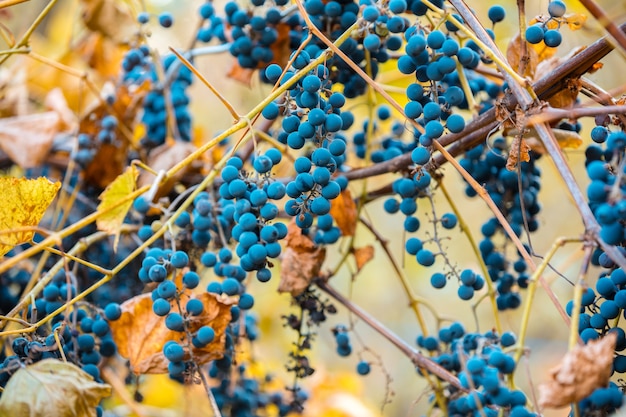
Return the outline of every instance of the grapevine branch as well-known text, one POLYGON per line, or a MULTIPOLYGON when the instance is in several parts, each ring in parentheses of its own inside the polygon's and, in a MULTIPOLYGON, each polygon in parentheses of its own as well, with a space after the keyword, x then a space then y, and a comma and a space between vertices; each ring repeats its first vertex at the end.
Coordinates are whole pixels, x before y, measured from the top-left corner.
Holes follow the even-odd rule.
POLYGON ((435 375, 463 392, 467 392, 467 389, 463 387, 458 379, 452 374, 430 359, 424 356, 410 346, 402 339, 369 314, 326 283, 321 280, 316 281, 318 287, 332 297, 375 330, 399 349, 412 361, 414 365, 435 375))
MULTIPOLYGON (((559 92, 570 79, 577 78, 589 71, 592 66, 612 51, 613 47, 605 36, 593 43, 570 59, 559 65, 532 85, 533 89, 541 100, 547 100, 559 92)), ((439 143, 444 146, 449 146, 448 150, 451 155, 457 156, 483 142, 489 133, 497 129, 499 123, 496 119, 495 109, 490 109, 468 123, 463 132, 444 135, 439 139, 439 143)), ((366 168, 355 169, 344 174, 349 179, 359 179, 403 170, 412 164, 410 152, 366 168)), ((503 103, 509 111, 513 111, 518 102, 516 97, 510 91, 505 93, 503 103)), ((424 166, 430 170, 443 165, 448 161, 440 155, 435 155, 431 163, 424 166)), ((626 24, 619 27, 621 31, 626 32, 626 24)))
MULTIPOLYGON (((568 189, 580 213, 586 229, 594 238, 611 259, 622 268, 626 268, 626 259, 615 247, 604 242, 598 235, 600 228, 588 204, 584 195, 577 184, 570 166, 567 162, 550 127, 547 123, 535 124, 535 129, 568 189)), ((489 35, 463 0, 450 0, 450 2, 457 10, 466 23, 487 46, 497 55, 503 56, 489 35)), ((505 68, 499 67, 512 90, 521 107, 526 110, 531 108, 537 104, 529 93, 517 81, 516 77, 512 77, 505 68)))

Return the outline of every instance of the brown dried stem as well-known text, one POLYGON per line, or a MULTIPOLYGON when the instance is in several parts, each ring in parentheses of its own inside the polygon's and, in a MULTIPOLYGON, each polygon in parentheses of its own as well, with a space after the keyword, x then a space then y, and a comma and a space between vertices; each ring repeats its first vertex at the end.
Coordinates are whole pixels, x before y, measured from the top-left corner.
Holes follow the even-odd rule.
POLYGON ((349 300, 325 282, 319 280, 316 285, 326 293, 345 307, 351 312, 358 317, 399 349, 411 360, 413 364, 421 369, 431 373, 443 380, 449 383, 456 388, 464 392, 468 392, 460 383, 457 377, 456 377, 436 363, 431 359, 424 356, 409 345, 402 339, 373 317, 371 315, 349 300))

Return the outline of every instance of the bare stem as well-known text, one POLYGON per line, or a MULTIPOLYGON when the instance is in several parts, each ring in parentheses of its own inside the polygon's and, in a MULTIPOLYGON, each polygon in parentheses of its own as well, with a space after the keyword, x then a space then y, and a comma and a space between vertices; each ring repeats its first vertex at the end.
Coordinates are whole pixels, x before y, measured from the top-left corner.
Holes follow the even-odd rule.
POLYGON ((431 359, 424 356, 409 345, 397 335, 373 317, 338 292, 326 283, 320 280, 316 285, 321 289, 349 310, 394 345, 411 360, 413 364, 421 369, 431 373, 443 380, 449 383, 456 388, 464 392, 468 392, 460 383, 457 377, 453 375, 436 363, 431 359))

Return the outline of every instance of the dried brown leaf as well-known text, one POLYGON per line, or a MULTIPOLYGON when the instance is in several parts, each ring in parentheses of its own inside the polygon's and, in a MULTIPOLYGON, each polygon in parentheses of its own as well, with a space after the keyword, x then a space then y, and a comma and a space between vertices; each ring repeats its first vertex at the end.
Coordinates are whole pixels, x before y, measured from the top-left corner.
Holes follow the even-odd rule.
POLYGON ((228 77, 245 85, 249 87, 251 86, 251 81, 255 71, 255 69, 245 68, 241 67, 236 60, 227 74, 228 77))
POLYGON ((343 236, 353 236, 356 230, 357 222, 357 209, 349 190, 345 189, 337 198, 331 201, 331 208, 330 212, 337 226, 341 231, 343 236))
POLYGON ((69 107, 63 92, 60 88, 54 88, 45 96, 44 103, 47 108, 58 113, 61 122, 59 128, 64 131, 74 131, 77 127, 77 118, 73 111, 69 107))
POLYGON ((75 52, 81 56, 85 62, 101 76, 106 79, 112 79, 116 77, 118 73, 124 56, 128 49, 125 45, 120 45, 110 38, 100 33, 91 33, 83 39, 81 43, 76 47, 75 52))
POLYGON ((96 417, 96 407, 102 399, 111 395, 111 389, 109 385, 95 382, 91 376, 73 364, 54 359, 45 359, 29 366, 20 369, 12 376, 4 389, 0 402, 0 417, 14 417, 18 416, 45 417, 53 415, 59 417, 96 417))
POLYGON ((14 162, 23 168, 30 168, 41 165, 47 158, 50 150, 52 146, 55 135, 60 132, 62 123, 59 114, 55 111, 18 116, 0 119, 0 147, 9 157, 14 162))
POLYGON ((506 166, 507 170, 511 171, 515 170, 516 167, 519 162, 530 162, 530 153, 531 147, 527 144, 525 140, 520 134, 514 137, 509 153, 506 166))
POLYGON ((83 0, 84 9, 82 15, 85 26, 92 31, 97 32, 107 37, 120 44, 128 44, 137 32, 137 25, 135 20, 130 13, 128 9, 123 9, 119 1, 112 0, 83 0))
MULTIPOLYGON (((118 320, 110 322, 112 335, 118 347, 119 353, 130 361, 131 369, 138 374, 154 374, 167 372, 168 362, 161 351, 165 343, 170 340, 182 341, 183 333, 171 331, 165 325, 165 319, 154 314, 152 310, 152 296, 148 293, 134 297, 122 304, 122 316, 118 320)), ((230 304, 220 300, 213 294, 203 293, 196 296, 204 303, 204 310, 200 316, 190 316, 190 331, 193 333, 203 326, 211 326, 215 332, 215 340, 202 349, 193 348, 193 357, 199 365, 223 357, 225 338, 225 330, 230 321, 230 304)), ((172 302, 174 311, 176 305, 172 302)))
POLYGON ((354 255, 356 262, 358 272, 370 261, 374 258, 374 248, 371 244, 363 247, 358 248, 354 248, 354 255))
POLYGON ((303 234, 301 229, 293 221, 288 227, 288 233, 286 237, 286 247, 283 253, 281 265, 281 280, 278 287, 279 292, 289 292, 295 296, 303 292, 309 285, 314 278, 319 276, 319 272, 325 257, 326 252, 325 248, 316 246, 312 240, 307 236, 303 234))
POLYGON ((523 43, 521 37, 518 33, 509 44, 506 53, 507 60, 511 67, 519 74, 525 77, 529 77, 533 80, 536 69, 539 62, 537 52, 532 48, 528 42, 523 43))
MULTIPOLYGON (((286 65, 289 60, 291 53, 289 31, 290 33, 290 26, 286 23, 282 23, 275 24, 274 28, 277 33, 277 37, 270 47, 273 55, 272 63, 276 63, 283 67, 286 65)), ((228 77, 249 87, 251 86, 251 81, 256 69, 261 69, 263 69, 270 63, 262 61, 258 63, 257 68, 242 68, 236 60, 227 74, 228 77)))
POLYGON ((515 125, 511 111, 509 111, 507 107, 502 101, 503 100, 497 99, 495 105, 495 114, 496 120, 502 123, 502 127, 506 130, 506 129, 510 129, 515 127, 515 125))
MULTIPOLYGON (((83 173, 85 182, 104 188, 123 172, 127 164, 127 154, 130 138, 126 137, 118 127, 114 131, 117 141, 113 143, 102 143, 99 147, 92 162, 86 167, 83 173)), ((123 85, 113 91, 116 99, 113 105, 113 113, 118 119, 119 124, 129 127, 133 125, 137 112, 141 107, 143 98, 150 88, 150 81, 145 81, 141 86, 132 86, 123 85)), ((104 105, 100 103, 90 111, 80 122, 80 132, 96 136, 100 129, 100 122, 105 115, 110 114, 110 109, 104 105)))
POLYGON ((0 117, 18 116, 26 114, 28 109, 28 89, 26 83, 26 71, 21 65, 17 65, 10 69, 4 68, 0 69, 0 117))
POLYGON ((591 394, 595 389, 607 386, 611 375, 614 356, 614 351, 617 338, 616 333, 611 333, 596 341, 591 341, 586 345, 576 347, 565 355, 561 363, 550 371, 550 381, 539 385, 539 403, 541 407, 552 408, 560 408, 579 401, 591 394))

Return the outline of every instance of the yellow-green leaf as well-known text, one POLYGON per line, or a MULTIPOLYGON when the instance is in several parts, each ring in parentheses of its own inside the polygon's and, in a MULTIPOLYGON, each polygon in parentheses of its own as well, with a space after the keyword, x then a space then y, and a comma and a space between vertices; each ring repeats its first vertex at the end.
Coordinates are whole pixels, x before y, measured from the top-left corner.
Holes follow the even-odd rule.
POLYGON ((61 417, 96 417, 96 412, 95 408, 102 399, 111 395, 111 389, 109 385, 96 383, 91 376, 75 365, 52 359, 45 359, 34 364, 18 370, 10 379, 6 386, 0 399, 0 417, 13 417, 17 416, 44 417, 52 416, 61 417))
POLYGON ((135 190, 138 171, 134 165, 131 165, 108 186, 100 196, 101 202, 98 207, 98 211, 110 210, 98 218, 97 223, 98 229, 115 235, 114 248, 115 250, 118 244, 121 227, 128 211, 133 204, 132 200, 120 204, 120 201, 126 197, 135 190))
POLYGON ((0 193, 2 197, 0 204, 0 257, 11 250, 15 246, 30 241, 35 233, 31 230, 20 230, 20 228, 37 226, 41 220, 46 210, 53 200, 62 183, 58 182, 54 183, 42 177, 36 179, 14 178, 0 178, 0 193))

